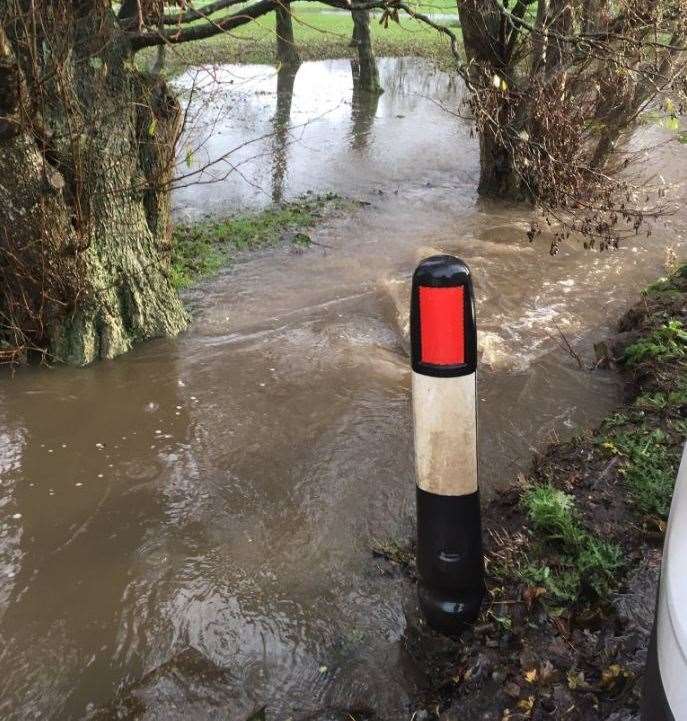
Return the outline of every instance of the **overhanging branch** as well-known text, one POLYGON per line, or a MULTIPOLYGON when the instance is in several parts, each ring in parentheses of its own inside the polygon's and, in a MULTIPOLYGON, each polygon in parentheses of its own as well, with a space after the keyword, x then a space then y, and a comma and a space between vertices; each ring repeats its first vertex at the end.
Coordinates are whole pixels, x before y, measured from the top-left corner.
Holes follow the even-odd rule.
POLYGON ((199 19, 207 18, 215 13, 232 6, 242 4, 243 0, 218 0, 215 2, 205 5, 200 9, 191 8, 185 12, 174 14, 163 15, 162 20, 163 25, 170 26, 189 23, 199 19))
MULTIPOLYGON (((281 5, 280 0, 261 0, 230 15, 215 20, 207 16, 237 3, 237 0, 219 0, 204 7, 202 11, 192 10, 176 16, 165 16, 164 24, 181 24, 203 17, 207 22, 201 25, 166 30, 148 29, 138 31, 132 29, 127 32, 134 52, 143 48, 167 44, 180 44, 209 38, 232 30, 278 9, 281 5)), ((402 10, 410 17, 429 26, 449 39, 452 53, 458 64, 458 70, 469 83, 468 75, 464 67, 457 36, 450 28, 435 22, 428 16, 417 12, 400 0, 369 0, 365 2, 351 2, 351 0, 307 0, 316 1, 331 7, 351 12, 355 10, 402 10)))

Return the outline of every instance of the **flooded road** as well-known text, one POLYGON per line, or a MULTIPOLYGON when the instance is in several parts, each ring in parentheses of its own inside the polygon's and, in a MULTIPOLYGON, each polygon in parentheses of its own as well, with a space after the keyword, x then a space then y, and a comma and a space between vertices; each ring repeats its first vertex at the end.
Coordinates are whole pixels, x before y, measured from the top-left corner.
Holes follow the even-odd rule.
MULTIPOLYGON (((295 79, 290 128, 233 154, 244 180, 232 173, 221 183, 177 190, 177 214, 190 216, 291 197, 307 189, 345 191, 371 204, 328 221, 312 235, 318 244, 298 253, 286 247, 251 255, 188 294, 196 320, 181 338, 151 342, 124 357, 85 369, 25 369, 0 381, 0 709, 2 719, 81 719, 129 684, 191 646, 222 674, 187 678, 182 672, 152 679, 153 707, 140 718, 242 720, 265 704, 268 719, 343 719, 345 709, 375 713, 382 719, 411 719, 413 693, 423 676, 402 650, 408 584, 382 575, 369 552, 370 538, 410 534, 415 513, 407 345, 407 304, 410 275, 418 259, 436 252, 457 253, 475 273, 480 337, 480 477, 485 496, 498 492, 547 440, 598 420, 619 400, 621 389, 613 373, 581 371, 559 344, 557 326, 584 355, 663 266, 662 228, 613 254, 590 254, 571 244, 550 258, 547 243, 531 246, 524 235, 529 215, 521 209, 476 201, 477 150, 468 126, 439 106, 456 107, 458 89, 450 78, 420 62, 384 61, 380 70, 386 92, 377 103, 351 104, 350 65, 345 61, 305 64, 295 79)), ((211 154, 221 153, 272 130, 279 110, 275 73, 266 67, 223 68, 224 101, 211 86, 200 96, 215 130, 211 154), (231 108, 252 109, 241 126, 231 108)), ((187 165, 201 167, 204 151, 197 150, 187 165)), ((680 253, 681 225, 669 235, 680 253)))

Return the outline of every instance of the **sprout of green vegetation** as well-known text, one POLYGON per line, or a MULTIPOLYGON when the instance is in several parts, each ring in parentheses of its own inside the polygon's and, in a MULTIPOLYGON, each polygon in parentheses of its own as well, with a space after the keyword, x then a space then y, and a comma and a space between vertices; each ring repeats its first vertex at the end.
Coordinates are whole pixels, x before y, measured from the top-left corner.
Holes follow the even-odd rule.
POLYGON ((654 393, 646 393, 639 396, 635 402, 635 406, 640 409, 655 412, 669 410, 667 409, 681 408, 687 404, 687 386, 683 386, 673 391, 661 391, 654 393))
POLYGON ((661 278, 651 284, 641 292, 645 296, 650 296, 664 301, 679 301, 682 297, 682 293, 679 289, 675 287, 672 277, 667 278, 661 278))

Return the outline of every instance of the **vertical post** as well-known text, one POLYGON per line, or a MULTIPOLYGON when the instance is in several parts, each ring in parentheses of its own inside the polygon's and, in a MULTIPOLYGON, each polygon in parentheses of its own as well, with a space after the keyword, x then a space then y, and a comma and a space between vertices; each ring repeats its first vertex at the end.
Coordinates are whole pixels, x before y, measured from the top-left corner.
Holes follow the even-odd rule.
POLYGON ((420 606, 431 628, 447 635, 456 635, 477 618, 485 591, 480 504, 477 477, 476 367, 477 355, 475 310, 470 270, 462 261, 452 256, 442 255, 423 260, 414 272, 411 299, 411 358, 417 489, 417 562, 420 606))

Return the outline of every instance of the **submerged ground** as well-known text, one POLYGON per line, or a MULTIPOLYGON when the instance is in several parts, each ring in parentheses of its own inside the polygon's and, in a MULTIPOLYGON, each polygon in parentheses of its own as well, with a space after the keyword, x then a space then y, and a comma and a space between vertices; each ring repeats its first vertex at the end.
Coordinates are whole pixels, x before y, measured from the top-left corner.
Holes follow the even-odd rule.
MULTIPOLYGON (((291 226, 276 248, 236 256, 231 266, 185 293, 196 320, 180 339, 155 341, 122 358, 85 369, 25 369, 0 384, 0 574, 0 711, 6 719, 76 719, 97 713, 122 689, 138 684, 118 709, 132 718, 229 718, 241 721, 265 705, 267 719, 407 718, 438 700, 460 712, 461 695, 428 685, 426 666, 406 645, 413 627, 413 585, 370 554, 372 539, 407 538, 412 534, 414 483, 410 430, 407 325, 409 277, 418 260, 437 251, 455 253, 471 264, 477 283, 480 356, 481 483, 486 500, 497 498, 546 442, 599 422, 622 400, 623 384, 615 370, 580 368, 561 346, 560 331, 589 359, 593 342, 607 335, 641 288, 665 271, 664 238, 681 254, 683 217, 612 254, 590 254, 571 242, 550 258, 546 239, 532 246, 526 239, 529 211, 476 199, 477 149, 468 124, 456 117, 461 95, 454 79, 419 60, 389 59, 380 64, 385 93, 372 105, 354 96, 348 60, 307 64, 297 73, 291 94, 277 93, 278 74, 267 66, 230 66, 187 74, 179 82, 190 91, 194 125, 185 137, 179 157, 180 174, 201 169, 207 158, 228 153, 222 163, 180 184, 175 196, 177 222, 187 224, 247 207, 259 208, 295 199, 307 190, 347 197, 346 203, 311 208, 307 224, 291 226), (306 233, 309 241, 295 242, 294 232, 306 233)), ((666 176, 679 174, 679 163, 667 152, 656 160, 666 176)))

